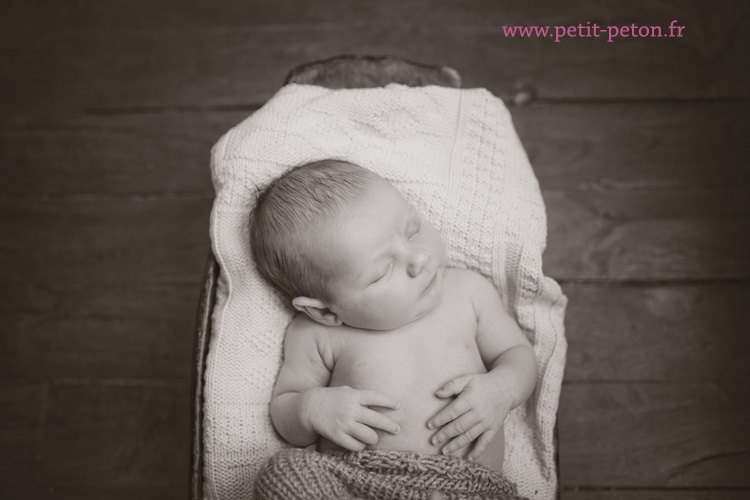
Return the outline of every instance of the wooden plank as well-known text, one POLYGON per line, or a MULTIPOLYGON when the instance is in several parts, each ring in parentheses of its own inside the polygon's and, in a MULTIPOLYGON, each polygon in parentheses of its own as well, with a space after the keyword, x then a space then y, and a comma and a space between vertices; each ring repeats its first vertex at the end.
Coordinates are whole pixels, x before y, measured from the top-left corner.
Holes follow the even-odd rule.
POLYGON ((583 491, 563 490, 561 497, 564 500, 746 500, 750 495, 750 490, 693 490, 677 489, 673 490, 665 489, 658 490, 614 491, 603 490, 583 491))
POLYGON ((0 26, 5 32, 23 31, 35 24, 43 31, 65 28, 72 31, 121 31, 131 29, 202 27, 223 27, 344 23, 383 22, 388 21, 421 22, 428 25, 452 22, 459 25, 498 26, 502 24, 538 24, 562 21, 569 17, 568 23, 586 18, 614 17, 617 12, 623 17, 642 17, 648 14, 651 21, 664 16, 682 15, 691 20, 697 19, 700 14, 713 12, 697 0, 667 1, 656 7, 645 0, 633 0, 623 7, 614 0, 603 0, 592 6, 581 0, 572 0, 563 5, 553 0, 538 0, 534 5, 524 6, 509 0, 465 0, 461 2, 440 2, 436 0, 416 0, 406 3, 395 0, 383 0, 377 3, 355 3, 345 0, 322 0, 313 5, 301 4, 292 0, 256 0, 250 4, 235 0, 215 0, 210 6, 199 0, 157 0, 141 5, 119 0, 101 0, 94 6, 84 0, 69 0, 64 7, 50 0, 29 0, 4 5, 0 26))
MULTIPOLYGON (((750 135, 750 103, 713 103, 614 104, 510 106, 513 118, 543 189, 580 189, 625 190, 735 189, 750 186, 750 169, 744 168, 745 138, 750 135)), ((250 114, 249 110, 232 112, 208 111, 94 115, 61 113, 55 114, 7 116, 0 118, 0 162, 5 172, 0 193, 16 195, 42 193, 52 196, 76 193, 201 192, 212 190, 208 165, 210 148, 221 135, 250 114)))
POLYGON ((548 247, 544 257, 545 273, 559 279, 658 280, 747 279, 750 275, 750 262, 746 259, 750 251, 750 197, 747 189, 735 191, 638 191, 634 192, 597 190, 564 191, 544 191, 548 220, 548 247))
POLYGON ((566 312, 566 334, 569 344, 565 377, 567 382, 598 381, 684 381, 697 382, 718 381, 750 383, 750 341, 744 315, 746 304, 750 303, 750 287, 746 284, 703 284, 679 286, 613 286, 567 285, 562 287, 569 300, 566 312))
MULTIPOLYGON (((5 379, 0 386, 0 451, 0 485, 7 484, 17 483, 33 477, 39 460, 40 440, 48 389, 44 384, 24 383, 9 383, 5 379)), ((0 490, 4 489, 1 485, 0 490)))
POLYGON ((157 113, 101 115, 71 114, 49 114, 38 116, 5 117, 0 124, 0 164, 5 172, 0 192, 8 194, 41 193, 52 195, 71 193, 192 192, 212 192, 209 165, 211 147, 223 134, 250 114, 246 112, 157 113))
POLYGON ((237 0, 215 0, 210 6, 199 0, 155 0, 143 5, 119 0, 100 0, 95 6, 84 0, 69 0, 64 7, 51 0, 28 0, 22 3, 14 2, 4 5, 0 26, 4 32, 24 31, 34 24, 44 31, 66 28, 71 31, 115 31, 156 28, 174 29, 194 26, 213 27, 266 26, 343 23, 360 24, 367 22, 420 22, 426 25, 440 24, 473 25, 495 27, 505 24, 539 24, 570 23, 596 19, 620 19, 629 18, 651 22, 674 16, 689 22, 693 30, 698 30, 697 24, 707 16, 712 20, 727 22, 725 15, 746 13, 741 0, 726 0, 726 7, 708 6, 700 0, 668 0, 655 5, 647 0, 632 0, 624 6, 616 0, 604 0, 591 4, 583 0, 572 0, 563 4, 554 0, 538 0, 532 5, 523 5, 511 0, 464 0, 460 2, 441 2, 437 0, 415 0, 408 2, 385 0, 375 3, 340 0, 319 0, 315 5, 301 4, 293 0, 256 0, 250 4, 237 0))
POLYGON ((394 56, 426 63, 452 66, 463 75, 465 87, 481 86, 507 97, 517 94, 520 85, 526 94, 544 99, 674 99, 747 97, 750 80, 744 49, 750 41, 750 22, 743 4, 680 7, 676 2, 659 9, 641 2, 636 10, 624 12, 610 4, 599 9, 587 3, 585 7, 546 16, 541 9, 516 18, 504 16, 503 5, 493 7, 494 2, 483 2, 464 24, 457 24, 451 9, 434 8, 435 21, 426 24, 415 8, 411 19, 391 17, 386 4, 369 16, 348 6, 340 19, 333 13, 314 23, 289 24, 271 18, 260 26, 203 26, 199 23, 179 22, 173 30, 158 26, 109 31, 105 27, 121 16, 115 10, 101 28, 78 31, 58 22, 45 31, 29 21, 5 33, 0 44, 0 57, 8 63, 0 67, 0 94, 5 109, 94 108, 237 106, 265 102, 279 87, 290 67, 347 53, 394 56), (689 30, 683 38, 629 38, 607 43, 604 39, 572 38, 556 43, 550 38, 506 38, 501 26, 512 21, 534 24, 578 24, 593 20, 601 25, 641 23, 666 27, 675 18, 689 30))
POLYGON ((745 383, 730 384, 564 384, 559 413, 561 483, 566 487, 607 488, 750 488, 750 478, 747 474, 750 457, 750 389, 745 383))
POLYGON ((72 484, 55 484, 47 482, 14 484, 0 484, 5 498, 14 498, 28 500, 48 499, 65 500, 95 499, 100 500, 161 500, 169 498, 181 499, 188 498, 188 493, 184 480, 173 484, 124 485, 120 484, 106 485, 72 484))
POLYGON ((538 105, 509 107, 516 128, 543 189, 558 190, 569 189, 632 190, 729 189, 750 188, 750 169, 746 168, 746 139, 750 134, 750 103, 628 103, 580 105, 538 105))
POLYGON ((55 385, 51 393, 42 449, 41 482, 46 485, 87 485, 100 487, 105 490, 116 487, 126 488, 148 485, 177 485, 186 493, 190 448, 190 400, 188 384, 122 384, 74 385, 55 385))
POLYGON ((1 357, 0 380, 125 379, 188 381, 191 373, 192 337, 199 292, 198 286, 148 285, 144 286, 92 285, 72 285, 64 283, 11 285, 0 288, 0 317, 4 326, 0 342, 1 357))
POLYGON ((0 242, 0 253, 5 257, 0 263, 0 272, 6 282, 25 283, 46 283, 58 281, 73 283, 179 283, 199 286, 206 257, 210 250, 208 227, 212 200, 208 198, 158 199, 39 202, 0 201, 0 232, 4 237, 0 242))

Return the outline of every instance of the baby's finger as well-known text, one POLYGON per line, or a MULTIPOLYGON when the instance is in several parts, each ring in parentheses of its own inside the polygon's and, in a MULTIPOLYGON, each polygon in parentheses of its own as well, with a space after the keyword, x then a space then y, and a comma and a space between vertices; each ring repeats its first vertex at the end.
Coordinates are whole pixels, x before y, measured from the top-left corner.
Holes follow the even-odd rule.
POLYGON ((359 423, 355 423, 349 431, 349 435, 355 439, 361 442, 370 445, 376 445, 379 439, 378 434, 374 430, 367 426, 359 423))
POLYGON ((480 423, 480 420, 475 413, 467 412, 455 420, 445 425, 432 437, 431 442, 434 446, 440 446, 452 438, 463 434, 475 427, 476 424, 480 423))
POLYGON ((376 428, 394 434, 400 433, 401 429, 397 423, 379 412, 365 408, 363 408, 361 413, 357 417, 358 422, 372 428, 376 428))
POLYGON ((390 395, 376 391, 368 390, 359 390, 359 404, 366 406, 376 406, 393 409, 396 409, 400 406, 398 401, 390 395))
POLYGON ((489 445, 494 439, 497 433, 497 432, 491 429, 482 434, 478 439, 471 452, 467 457, 469 461, 474 461, 478 459, 483 453, 489 445))
POLYGON ((444 455, 447 455, 466 446, 477 438, 481 433, 483 429, 482 424, 478 424, 452 440, 446 445, 441 450, 444 455))
POLYGON ((438 398, 446 398, 460 394, 475 375, 468 374, 457 377, 444 384, 435 394, 438 398))
POLYGON ((335 439, 330 439, 335 443, 350 451, 360 451, 364 450, 366 445, 362 442, 358 440, 347 434, 342 434, 335 437, 335 439))
POLYGON ((427 426, 430 429, 435 429, 442 426, 447 423, 452 421, 469 411, 471 408, 470 404, 465 398, 459 397, 444 408, 428 421, 427 426))

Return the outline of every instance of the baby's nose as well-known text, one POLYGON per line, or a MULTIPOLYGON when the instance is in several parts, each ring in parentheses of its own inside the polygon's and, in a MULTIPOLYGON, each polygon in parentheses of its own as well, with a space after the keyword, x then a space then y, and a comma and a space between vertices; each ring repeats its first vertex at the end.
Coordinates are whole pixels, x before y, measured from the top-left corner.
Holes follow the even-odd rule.
POLYGON ((410 277, 416 277, 420 275, 429 261, 429 254, 421 249, 416 249, 409 255, 408 269, 408 273, 410 277))

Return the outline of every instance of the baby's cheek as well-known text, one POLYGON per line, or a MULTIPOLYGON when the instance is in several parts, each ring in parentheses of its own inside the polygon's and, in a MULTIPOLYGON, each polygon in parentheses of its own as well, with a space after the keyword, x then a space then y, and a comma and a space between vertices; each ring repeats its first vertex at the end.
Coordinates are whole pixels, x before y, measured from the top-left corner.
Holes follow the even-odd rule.
POLYGON ((382 303, 381 311, 388 311, 388 314, 394 319, 402 319, 408 311, 411 303, 411 299, 402 293, 398 292, 389 293, 389 296, 385 297, 382 303))

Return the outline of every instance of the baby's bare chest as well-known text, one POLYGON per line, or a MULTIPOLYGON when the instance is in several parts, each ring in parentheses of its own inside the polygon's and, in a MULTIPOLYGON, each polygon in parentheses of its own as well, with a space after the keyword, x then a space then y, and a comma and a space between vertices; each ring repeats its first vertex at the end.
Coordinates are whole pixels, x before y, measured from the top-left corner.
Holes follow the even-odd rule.
POLYGON ((396 396, 400 394, 412 396, 416 393, 432 394, 444 383, 459 374, 485 372, 476 343, 476 319, 471 308, 451 306, 394 332, 342 331, 340 336, 332 340, 335 359, 335 365, 329 386, 347 385, 355 388, 382 391, 396 396))

